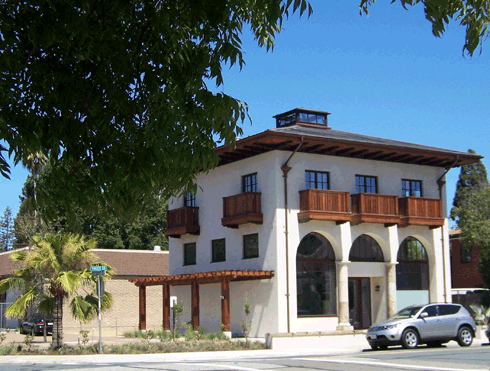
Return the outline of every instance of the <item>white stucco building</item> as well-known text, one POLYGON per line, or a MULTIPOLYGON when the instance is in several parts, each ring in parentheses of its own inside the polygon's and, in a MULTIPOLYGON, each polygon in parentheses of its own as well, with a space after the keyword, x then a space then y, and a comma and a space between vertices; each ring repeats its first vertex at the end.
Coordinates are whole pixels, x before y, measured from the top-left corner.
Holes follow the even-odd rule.
POLYGON ((238 141, 236 149, 221 147, 216 150, 221 160, 217 168, 196 178, 198 193, 170 199, 167 231, 170 255, 168 277, 136 280, 143 303, 146 285, 163 285, 165 327, 169 326, 169 295, 174 296, 186 306, 182 319, 204 327, 209 331, 218 331, 223 322, 226 331, 242 334, 243 306, 245 294, 251 307, 251 336, 263 337, 268 333, 329 332, 362 329, 395 313, 397 309, 410 304, 451 301, 449 244, 444 174, 451 168, 478 161, 482 156, 338 131, 327 126, 327 112, 296 109, 276 116, 277 127, 238 141))

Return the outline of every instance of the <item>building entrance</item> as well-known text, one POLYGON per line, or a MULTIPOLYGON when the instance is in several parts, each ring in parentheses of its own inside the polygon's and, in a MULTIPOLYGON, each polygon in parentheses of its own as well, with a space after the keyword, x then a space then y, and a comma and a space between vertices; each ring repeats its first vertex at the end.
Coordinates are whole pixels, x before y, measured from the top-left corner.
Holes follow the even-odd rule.
POLYGON ((371 327, 371 299, 370 278, 366 277, 358 277, 354 278, 349 278, 348 284, 349 294, 349 316, 350 324, 356 329, 365 329, 371 327))

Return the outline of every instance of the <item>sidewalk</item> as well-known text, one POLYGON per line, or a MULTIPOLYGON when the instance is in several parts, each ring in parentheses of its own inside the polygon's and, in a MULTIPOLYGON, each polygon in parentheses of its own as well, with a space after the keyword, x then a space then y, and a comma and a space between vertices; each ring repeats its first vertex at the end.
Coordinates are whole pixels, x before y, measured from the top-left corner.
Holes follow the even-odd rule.
MULTIPOLYGON (((367 352, 372 351, 366 341, 366 346, 355 344, 339 344, 335 347, 331 347, 323 349, 269 350, 220 351, 212 352, 178 353, 146 354, 111 354, 52 356, 19 355, 11 356, 0 356, 0 364, 61 364, 65 363, 76 364, 116 364, 137 363, 141 362, 146 363, 163 362, 167 363, 176 362, 219 360, 231 360, 259 358, 321 356, 332 356, 354 354, 365 351, 367 352)), ((472 345, 474 347, 490 346, 487 340, 483 341, 479 339, 475 339, 472 345)), ((459 346, 454 340, 445 345, 447 348, 459 348, 459 346)), ((127 339, 122 338, 117 341, 139 341, 135 339, 127 339)), ((35 337, 41 339, 36 339, 42 341, 42 337, 35 337)), ((48 341, 52 340, 49 336, 48 341)), ((425 346, 420 347, 422 350, 425 346)))

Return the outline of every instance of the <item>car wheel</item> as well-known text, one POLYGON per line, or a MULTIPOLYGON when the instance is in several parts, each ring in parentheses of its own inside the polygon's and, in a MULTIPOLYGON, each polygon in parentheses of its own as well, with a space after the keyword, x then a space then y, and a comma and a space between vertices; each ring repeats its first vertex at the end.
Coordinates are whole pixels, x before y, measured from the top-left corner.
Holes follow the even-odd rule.
POLYGON ((427 341, 427 346, 432 348, 437 347, 441 347, 443 343, 444 342, 438 341, 429 341, 428 343, 427 341))
POLYGON ((410 349, 412 349, 417 347, 419 342, 419 338, 418 334, 415 330, 411 329, 406 329, 403 333, 401 339, 402 344, 403 348, 410 349))
POLYGON ((464 326, 459 329, 457 337, 457 341, 460 346, 469 346, 472 344, 473 340, 473 333, 469 327, 464 326))
POLYGON ((382 350, 387 350, 388 348, 388 346, 386 345, 382 345, 378 347, 382 350))
POLYGON ((379 350, 379 347, 376 345, 370 345, 372 350, 374 351, 379 350))

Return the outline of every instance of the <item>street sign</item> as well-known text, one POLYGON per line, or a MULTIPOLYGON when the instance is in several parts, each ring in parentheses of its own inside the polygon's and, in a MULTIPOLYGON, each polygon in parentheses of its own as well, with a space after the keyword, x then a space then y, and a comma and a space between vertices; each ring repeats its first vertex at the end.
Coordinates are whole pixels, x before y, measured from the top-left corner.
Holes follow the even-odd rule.
POLYGON ((107 270, 107 266, 91 266, 90 269, 92 273, 92 275, 105 275, 107 270))

